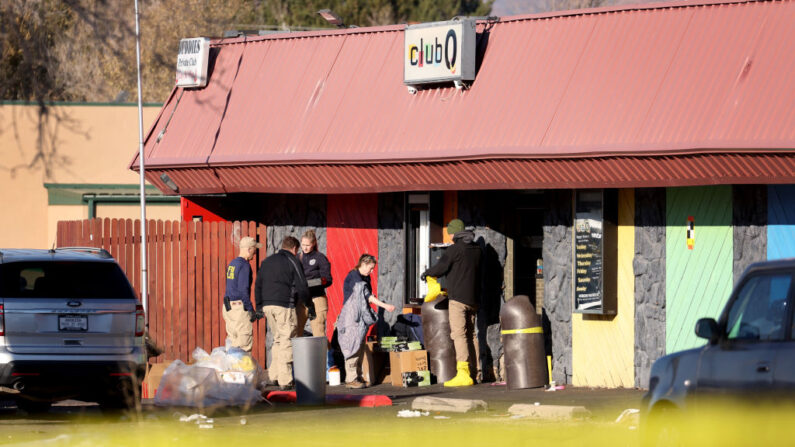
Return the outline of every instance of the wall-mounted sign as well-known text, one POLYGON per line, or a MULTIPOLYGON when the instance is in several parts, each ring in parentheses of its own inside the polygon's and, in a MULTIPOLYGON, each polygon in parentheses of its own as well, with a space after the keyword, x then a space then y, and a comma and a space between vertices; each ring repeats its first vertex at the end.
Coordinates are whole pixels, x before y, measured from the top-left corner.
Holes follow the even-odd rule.
POLYGON ((404 84, 411 85, 452 81, 471 81, 475 79, 475 59, 476 55, 475 19, 465 19, 460 21, 438 22, 407 26, 405 31, 404 50, 404 84))
POLYGON ((603 297, 603 200, 602 191, 578 191, 576 194, 574 240, 575 265, 574 286, 575 290, 574 299, 575 311, 602 311, 603 297))
POLYGON ((209 61, 209 49, 210 43, 209 38, 199 38, 180 39, 177 61, 176 78, 176 85, 179 87, 204 87, 207 83, 207 76, 209 61))

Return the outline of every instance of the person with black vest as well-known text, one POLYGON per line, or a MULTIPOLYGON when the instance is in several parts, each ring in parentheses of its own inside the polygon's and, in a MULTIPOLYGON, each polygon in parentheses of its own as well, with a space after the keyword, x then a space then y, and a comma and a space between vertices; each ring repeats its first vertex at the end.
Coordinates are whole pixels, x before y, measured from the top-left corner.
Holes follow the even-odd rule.
POLYGON ((261 264, 255 286, 256 305, 263 313, 267 322, 267 330, 272 331, 273 339, 271 364, 268 370, 270 379, 284 389, 293 388, 292 367, 293 357, 291 339, 297 335, 296 300, 301 302, 310 309, 314 308, 300 261, 295 257, 300 245, 296 238, 289 236, 284 239, 278 252, 266 258, 261 264))
POLYGON ((438 263, 426 270, 421 276, 422 281, 427 276, 437 277, 445 276, 449 303, 449 319, 452 339, 454 344, 457 366, 457 375, 443 385, 447 387, 466 386, 473 385, 469 367, 470 361, 476 360, 469 355, 475 352, 474 328, 480 294, 480 266, 482 254, 481 248, 474 241, 474 232, 465 229, 463 222, 457 218, 450 221, 447 227, 448 234, 452 235, 454 243, 444 251, 438 263))
POLYGON ((308 308, 299 301, 296 305, 298 336, 302 336, 307 319, 310 320, 311 331, 313 336, 326 336, 326 322, 328 310, 328 303, 325 290, 332 284, 331 266, 326 256, 317 249, 317 239, 314 230, 306 230, 301 239, 301 250, 298 254, 309 288, 310 296, 314 305, 315 315, 311 315, 308 308))
POLYGON ((253 322, 255 318, 255 312, 251 302, 251 288, 252 274, 249 262, 256 254, 257 250, 263 245, 251 237, 242 237, 239 242, 239 256, 232 260, 229 264, 226 271, 226 285, 222 315, 225 322, 228 344, 251 353, 253 345, 253 322))

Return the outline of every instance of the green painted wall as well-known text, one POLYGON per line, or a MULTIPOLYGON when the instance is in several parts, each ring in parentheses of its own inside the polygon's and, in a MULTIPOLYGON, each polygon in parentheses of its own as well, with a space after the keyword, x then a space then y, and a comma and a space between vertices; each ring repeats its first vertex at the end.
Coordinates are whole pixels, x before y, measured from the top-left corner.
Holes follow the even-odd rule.
POLYGON ((696 321, 703 317, 718 317, 732 289, 733 235, 731 224, 732 212, 732 191, 730 185, 704 187, 667 188, 666 206, 666 353, 703 345, 705 341, 696 337, 694 331, 696 321), (688 216, 694 216, 695 232, 695 243, 692 250, 687 247, 687 234, 688 216))

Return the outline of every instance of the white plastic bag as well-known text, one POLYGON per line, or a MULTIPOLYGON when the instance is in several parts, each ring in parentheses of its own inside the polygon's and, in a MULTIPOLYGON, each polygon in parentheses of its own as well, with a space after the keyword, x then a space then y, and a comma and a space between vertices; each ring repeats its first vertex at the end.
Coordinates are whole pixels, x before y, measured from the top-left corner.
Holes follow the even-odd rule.
MULTIPOLYGON (((154 403, 158 406, 182 406, 202 408, 223 405, 248 405, 262 400, 261 394, 256 388, 253 380, 247 383, 228 383, 220 379, 220 371, 213 367, 202 366, 198 364, 192 365, 187 365, 176 359, 165 370, 156 394, 154 403)), ((225 359, 225 355, 217 355, 215 360, 225 359)), ((213 359, 206 359, 206 361, 213 365, 213 359)))

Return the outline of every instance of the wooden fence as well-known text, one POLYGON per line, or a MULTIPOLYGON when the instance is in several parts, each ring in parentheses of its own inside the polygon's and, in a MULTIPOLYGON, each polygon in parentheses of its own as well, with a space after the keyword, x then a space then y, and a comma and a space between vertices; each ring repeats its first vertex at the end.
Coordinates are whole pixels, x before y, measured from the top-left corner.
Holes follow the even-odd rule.
MULTIPOLYGON (((225 290, 225 273, 227 264, 238 255, 237 242, 241 237, 252 236, 264 244, 258 255, 265 256, 266 226, 252 222, 201 222, 148 220, 146 233, 148 290, 147 322, 150 336, 165 352, 151 361, 158 362, 174 359, 189 361, 192 352, 197 346, 209 352, 215 347, 223 346, 226 337, 225 326, 221 312, 223 295, 225 290)), ((106 218, 74 221, 59 221, 57 229, 57 247, 84 246, 104 248, 112 254, 126 274, 137 293, 141 296, 141 242, 140 220, 106 218)), ((265 319, 255 322, 253 355, 260 365, 265 365, 265 319)), ((250 262, 255 278, 260 259, 256 258, 250 262)))

